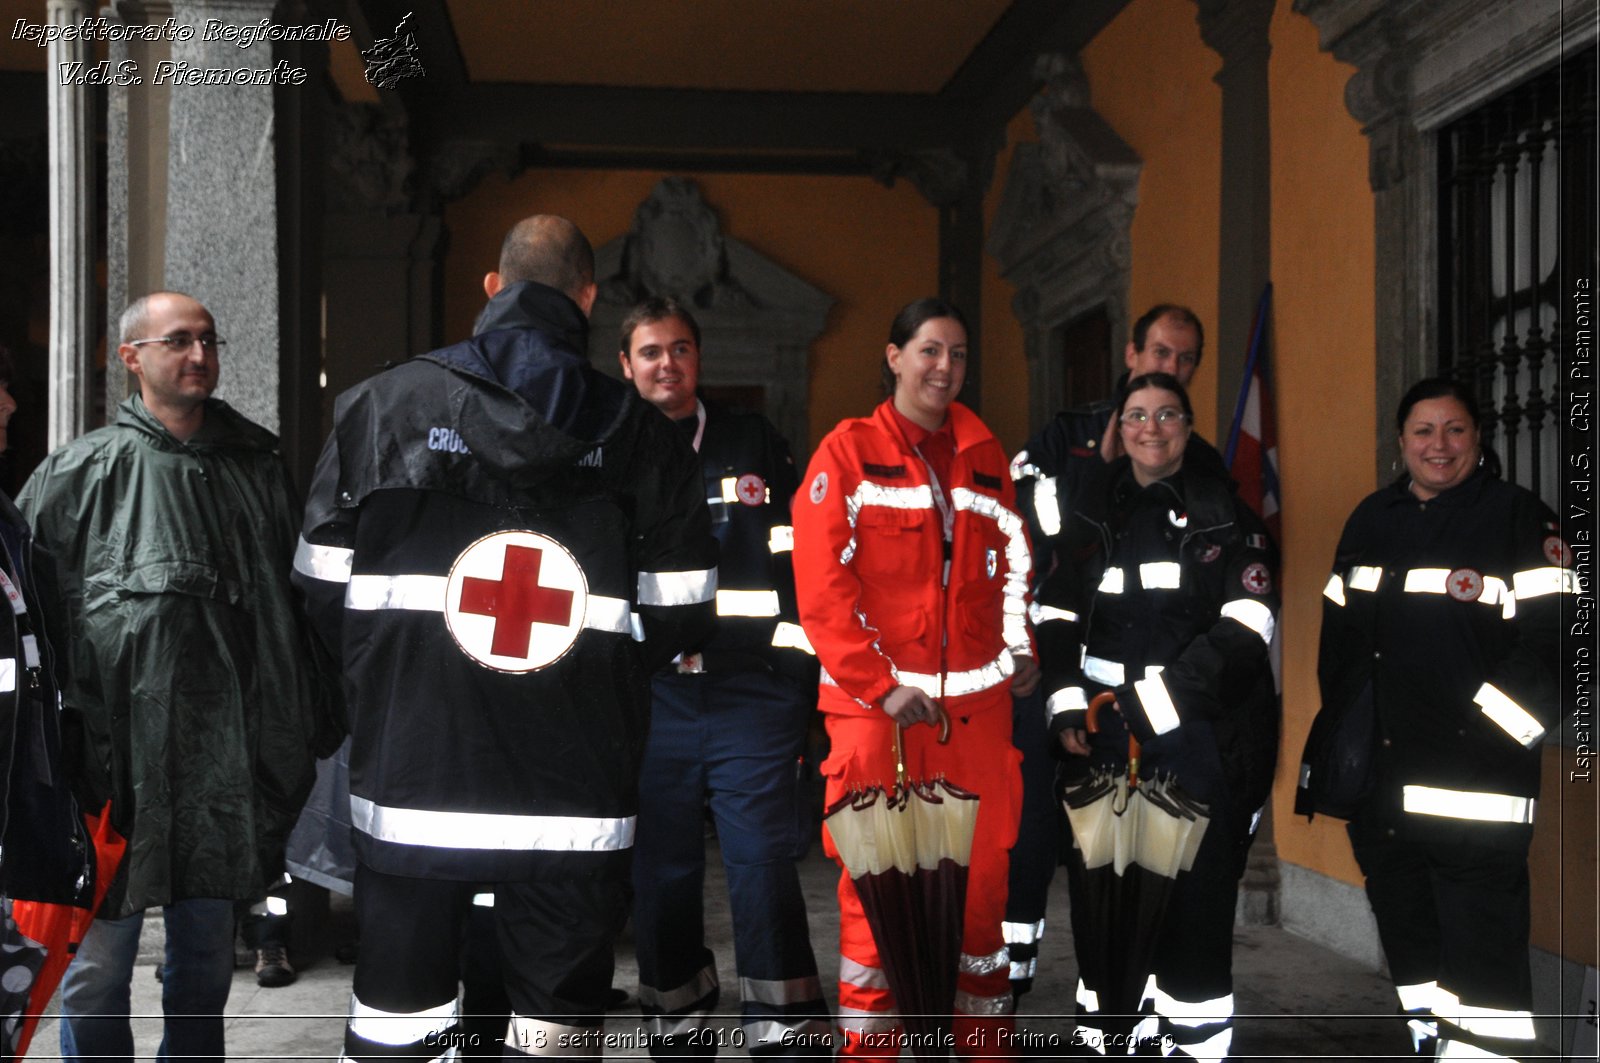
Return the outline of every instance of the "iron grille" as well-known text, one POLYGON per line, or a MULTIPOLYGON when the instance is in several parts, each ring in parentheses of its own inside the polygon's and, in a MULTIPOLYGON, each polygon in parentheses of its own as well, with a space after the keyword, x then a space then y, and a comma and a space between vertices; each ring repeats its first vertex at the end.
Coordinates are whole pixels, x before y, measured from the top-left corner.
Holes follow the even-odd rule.
POLYGON ((1440 132, 1440 331, 1439 372, 1471 385, 1479 400, 1485 440, 1501 458, 1505 477, 1539 494, 1553 506, 1559 501, 1560 374, 1563 345, 1563 278, 1596 275, 1596 49, 1592 47, 1489 101, 1440 132))

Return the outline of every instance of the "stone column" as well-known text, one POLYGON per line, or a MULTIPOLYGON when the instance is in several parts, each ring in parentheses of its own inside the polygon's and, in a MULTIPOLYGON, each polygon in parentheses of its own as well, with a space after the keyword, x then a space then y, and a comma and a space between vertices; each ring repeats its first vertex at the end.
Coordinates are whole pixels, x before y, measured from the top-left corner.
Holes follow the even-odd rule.
MULTIPOLYGON (((134 390, 133 378, 119 362, 114 352, 118 315, 134 299, 165 286, 164 267, 168 154, 168 87, 151 84, 157 63, 170 57, 169 42, 119 41, 107 45, 113 70, 126 60, 136 63, 144 78, 142 85, 110 85, 107 90, 106 156, 107 160, 106 190, 107 260, 106 291, 108 353, 104 397, 108 421, 121 402, 134 390)), ((159 24, 173 13, 169 0, 120 0, 102 12, 109 19, 128 25, 159 24)))
MULTIPOLYGON (((95 170, 95 143, 92 89, 82 84, 63 84, 62 72, 79 62, 86 71, 95 61, 92 41, 52 41, 48 46, 46 72, 50 171, 51 287, 49 347, 51 387, 48 417, 48 446, 52 450, 74 439, 89 427, 92 362, 96 337, 94 268, 96 259, 94 190, 99 184, 95 170)), ((47 13, 49 26, 78 25, 94 13, 90 0, 48 0, 47 13)))
POLYGON ((1269 29, 1275 0, 1198 0, 1198 20, 1203 40, 1224 60, 1214 79, 1222 89, 1222 119, 1218 321, 1207 323, 1208 345, 1217 372, 1218 447, 1222 446, 1237 403, 1256 306, 1262 291, 1271 276, 1270 123, 1268 83, 1269 29))
MULTIPOLYGON (((210 309, 227 344, 218 395, 253 420, 276 432, 280 422, 280 224, 277 144, 286 131, 275 126, 274 87, 253 85, 178 85, 170 89, 170 137, 166 195, 165 285, 192 294, 210 309)), ((243 49, 228 41, 203 41, 207 18, 238 25, 274 19, 274 0, 174 0, 173 11, 179 25, 195 27, 192 38, 172 44, 172 61, 203 68, 271 70, 274 63, 272 47, 264 42, 243 49)))
MULTIPOLYGON (((1275 0, 1198 0, 1198 20, 1203 41, 1223 58, 1223 66, 1214 79, 1222 89, 1222 155, 1219 260, 1218 319, 1211 330, 1210 346, 1217 373, 1218 447, 1225 445, 1241 386, 1256 306, 1271 275, 1270 122, 1268 72, 1270 22, 1275 0)), ((1270 800, 1265 809, 1241 887, 1238 916, 1245 925, 1276 925, 1279 921, 1279 872, 1270 800)))

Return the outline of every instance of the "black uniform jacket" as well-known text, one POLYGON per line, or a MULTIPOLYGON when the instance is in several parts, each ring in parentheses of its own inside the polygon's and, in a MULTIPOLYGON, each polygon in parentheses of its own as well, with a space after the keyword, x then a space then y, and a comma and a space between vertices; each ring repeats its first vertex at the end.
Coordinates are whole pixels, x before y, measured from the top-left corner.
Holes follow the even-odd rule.
MULTIPOLYGON (((799 480, 788 444, 764 416, 703 401, 705 421, 698 450, 713 533, 720 545, 715 632, 699 650, 699 664, 707 673, 757 671, 779 673, 814 693, 817 676, 814 653, 798 622, 792 559, 794 535, 789 511, 799 480)), ((697 416, 680 420, 680 427, 691 434, 699 428, 697 416)))
POLYGON ((1556 670, 1563 595, 1577 591, 1570 550, 1560 536, 1554 514, 1532 493, 1480 471, 1461 484, 1423 502, 1402 482, 1373 493, 1356 508, 1343 530, 1325 594, 1318 669, 1323 703, 1302 764, 1297 812, 1339 812, 1324 803, 1330 780, 1318 772, 1337 733, 1332 721, 1366 701, 1372 711, 1370 791, 1353 815, 1375 829, 1437 837, 1441 831, 1465 832, 1482 842, 1526 845, 1540 782, 1540 743, 1559 715, 1556 670))
MULTIPOLYGON (((1059 561, 1059 539, 1073 510, 1077 508, 1084 478, 1106 463, 1101 456, 1101 444, 1127 379, 1126 373, 1119 381, 1117 396, 1059 412, 1013 459, 1010 473, 1016 486, 1018 511, 1027 522, 1033 550, 1035 578, 1042 581, 1059 561)), ((1185 453, 1185 468, 1228 480, 1226 467, 1216 448, 1197 434, 1191 434, 1185 453)))
MULTIPOLYGON (((1197 800, 1224 801, 1235 816, 1248 817, 1266 800, 1276 762, 1279 712, 1268 655, 1279 606, 1275 552, 1258 518, 1235 495, 1230 482, 1186 466, 1173 476, 1140 488, 1125 456, 1085 477, 1062 542, 1062 561, 1041 592, 1039 630, 1053 731, 1083 727, 1085 702, 1101 691, 1114 689, 1126 727, 1143 744, 1144 773, 1171 772, 1197 800)), ((1107 708, 1099 721, 1112 727, 1096 740, 1097 760, 1125 760, 1127 734, 1107 708)))
POLYGON ((627 387, 591 369, 584 354, 586 321, 569 298, 545 286, 520 282, 491 299, 471 340, 403 363, 343 394, 313 484, 296 572, 320 632, 342 660, 351 716, 351 811, 359 857, 380 872, 426 877, 498 881, 614 866, 633 838, 637 770, 647 729, 650 673, 710 630, 716 556, 696 457, 675 427, 627 387))

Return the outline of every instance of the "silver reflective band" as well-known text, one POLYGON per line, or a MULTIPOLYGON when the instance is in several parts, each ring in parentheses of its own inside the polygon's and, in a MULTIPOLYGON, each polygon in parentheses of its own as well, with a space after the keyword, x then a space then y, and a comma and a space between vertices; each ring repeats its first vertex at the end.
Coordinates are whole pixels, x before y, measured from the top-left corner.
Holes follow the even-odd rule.
POLYGON ((648 1032, 656 1037, 674 1037, 705 1028, 709 1023, 710 1012, 707 1008, 676 1015, 654 1015, 647 1020, 648 1032))
POLYGON ((960 953, 958 971, 978 975, 986 975, 1009 965, 1009 953, 1005 946, 988 955, 978 956, 964 953, 960 953))
POLYGON ((1124 592, 1124 571, 1119 567, 1108 567, 1104 572, 1100 583, 1097 589, 1097 593, 1119 594, 1124 592))
POLYGON ((1060 621, 1069 622, 1075 622, 1080 619, 1079 614, 1070 610, 1049 606, 1041 605, 1036 602, 1029 606, 1029 617, 1036 626, 1044 623, 1060 621))
POLYGON ((890 487, 870 481, 863 480, 846 500, 847 519, 850 527, 855 528, 862 507, 873 506, 904 510, 929 510, 935 507, 930 485, 910 487, 890 487))
POLYGON ((720 483, 721 497, 715 500, 731 504, 739 501, 737 490, 737 477, 723 477, 720 483))
POLYGON ((844 983, 867 989, 888 989, 888 983, 884 971, 880 968, 867 966, 841 955, 839 980, 844 983))
POLYGON ((663 990, 641 983, 639 987, 639 998, 641 1005, 660 1011, 678 1011, 688 1007, 705 998, 720 986, 720 982, 713 962, 699 969, 688 981, 674 988, 663 990))
POLYGON ((744 1002, 754 1002, 772 1005, 784 1005, 822 1000, 822 991, 818 976, 812 975, 782 980, 770 980, 746 978, 741 977, 739 981, 740 999, 744 1002))
POLYGON ((1168 691, 1160 674, 1134 682, 1134 688, 1141 702, 1150 725, 1157 735, 1164 734, 1178 727, 1181 721, 1168 691))
POLYGON ((781 621, 775 625, 771 643, 774 648, 787 648, 800 650, 815 657, 815 650, 802 627, 786 621, 781 621))
POLYGON ((1146 589, 1178 589, 1181 585, 1181 565, 1176 562, 1152 562, 1139 565, 1141 586, 1146 589))
POLYGON ((810 1043, 820 1045, 828 1043, 823 1039, 831 1035, 831 1027, 826 1018, 795 1016, 786 1021, 767 1018, 746 1020, 741 1023, 748 1044, 753 1046, 770 1045, 782 1045, 786 1039, 790 1042, 810 1043))
POLYGON ((1234 996, 1230 994, 1204 1001, 1194 1002, 1180 1000, 1163 991, 1158 984, 1151 989, 1152 1000, 1156 1014, 1163 1016, 1178 1024, 1192 1027, 1232 1019, 1234 1012, 1234 996))
POLYGON ((1008 944, 1034 944, 1043 935, 1045 927, 1045 920, 1041 919, 1031 923, 1021 922, 1003 922, 1001 927, 1003 940, 1008 944))
POLYGON ((1014 1011, 1015 999, 1008 989, 1000 995, 984 997, 965 991, 957 991, 954 998, 954 1011, 959 1014, 982 1016, 992 1016, 1009 1015, 1014 1011))
POLYGON ((353 827, 374 838, 391 843, 453 849, 595 852, 627 849, 633 844, 636 818, 601 818, 449 812, 382 806, 352 793, 350 800, 353 827))
POLYGON ((604 1036, 603 1026, 588 1027, 568 1026, 514 1014, 510 1017, 506 1038, 507 1045, 524 1055, 547 1057, 600 1057, 604 1036))
POLYGON ((12 658, 0 659, 0 693, 9 693, 16 690, 16 660, 12 658))
MULTIPOLYGON (((1448 578, 1453 570, 1441 568, 1420 568, 1407 571, 1403 587, 1404 592, 1418 593, 1448 594, 1450 590, 1448 578)), ((1476 600, 1489 605, 1504 604, 1505 618, 1510 619, 1515 611, 1512 596, 1504 580, 1496 576, 1483 576, 1481 590, 1476 600)))
POLYGON ((637 600, 639 605, 664 606, 692 605, 713 600, 717 586, 717 569, 668 572, 640 572, 637 581, 637 600))
POLYGON ((472 902, 474 906, 489 908, 495 907, 495 894, 492 892, 481 892, 473 895, 472 902))
POLYGON ((23 652, 23 661, 25 666, 29 668, 38 668, 40 663, 37 638, 31 634, 22 635, 21 641, 23 652))
POLYGON ((1083 658, 1082 671, 1086 677, 1107 686, 1121 686, 1125 681, 1125 670, 1121 663, 1100 658, 1085 654, 1083 658))
POLYGON ((628 635, 634 634, 634 620, 629 603, 622 599, 590 595, 587 600, 583 624, 586 628, 628 635))
POLYGON ((1403 808, 1406 812, 1482 822, 1499 822, 1531 825, 1534 821, 1536 800, 1530 798, 1491 793, 1457 791, 1417 785, 1405 785, 1403 789, 1403 808))
POLYGON ((769 552, 774 554, 793 551, 794 541, 792 525, 773 525, 769 531, 769 540, 768 544, 769 552))
POLYGON ((1324 596, 1343 608, 1346 603, 1344 592, 1344 582, 1341 576, 1333 573, 1324 589, 1324 596))
POLYGON ((951 491, 951 501, 956 512, 964 511, 993 520, 1008 543, 1005 550, 1006 566, 1002 612, 1002 638, 1013 654, 1025 655, 1029 650, 1029 638, 1026 625, 1028 577, 1032 562, 1023 520, 993 497, 965 488, 956 488, 951 491))
POLYGON ((1531 1012, 1513 1009, 1500 1009, 1464 1004, 1457 995, 1447 989, 1439 988, 1434 1011, 1437 1016, 1454 1023, 1462 1029, 1480 1036, 1511 1039, 1532 1040, 1536 1037, 1531 1012))
POLYGON ((901 684, 917 688, 933 698, 962 696, 987 690, 1002 683, 1014 673, 1015 667, 1011 652, 1003 650, 995 660, 977 669, 946 673, 943 677, 933 674, 906 672, 897 672, 897 679, 901 684))
POLYGON ((1265 603, 1255 599, 1237 599, 1225 603, 1220 610, 1220 617, 1233 619, 1258 634, 1264 642, 1270 645, 1275 629, 1275 619, 1271 610, 1265 603))
POLYGON ((269 895, 265 901, 266 914, 281 916, 287 915, 289 911, 289 906, 286 898, 273 895, 269 895))
POLYGON ((1009 966, 1008 978, 1012 981, 1016 981, 1035 977, 1037 972, 1037 957, 1024 961, 1013 960, 1009 966))
POLYGON ((1395 986, 1402 1010, 1409 1012, 1424 1010, 1433 1010, 1438 998, 1438 981, 1431 981, 1426 983, 1399 985, 1395 986))
POLYGON ((306 576, 331 582, 346 582, 350 579, 353 560, 353 549, 328 546, 313 545, 301 537, 298 542, 293 561, 293 569, 306 576))
POLYGON ((1083 1007, 1088 1013, 1097 1013, 1099 1009, 1098 996, 1096 991, 1087 988, 1081 977, 1077 982, 1075 994, 1075 1002, 1083 1007))
POLYGON ((1580 593, 1579 581, 1573 570, 1565 568, 1547 567, 1514 573, 1513 584, 1515 596, 1519 600, 1556 593, 1580 593))
POLYGON ((1485 682, 1475 695, 1474 702, 1480 706, 1484 715, 1525 748, 1532 748, 1546 732, 1541 723, 1518 704, 1493 685, 1485 682))
POLYGON ((716 611, 719 616, 731 616, 765 618, 778 616, 781 610, 777 590, 750 591, 746 590, 720 590, 716 591, 716 611))
POLYGON ((1028 461, 1028 451, 1022 450, 1011 461, 1009 469, 1011 478, 1014 483, 1031 477, 1035 478, 1041 475, 1041 470, 1034 464, 1028 461))
POLYGON ((1041 531, 1047 537, 1054 537, 1060 534, 1061 526, 1056 477, 1041 476, 1036 480, 1033 499, 1035 515, 1041 531))
POLYGON ((345 598, 345 608, 360 611, 401 610, 444 612, 447 578, 442 576, 416 575, 356 575, 349 578, 345 598))
POLYGON ((1370 592, 1376 591, 1383 574, 1383 568, 1374 566, 1356 566, 1351 569, 1347 585, 1349 590, 1358 590, 1370 592))
POLYGON ((1052 717, 1057 714, 1070 711, 1087 709, 1087 700, 1085 688, 1077 686, 1059 689, 1048 696, 1046 706, 1048 715, 1052 717))
POLYGON ((397 1013, 384 1011, 364 1004, 352 993, 347 1026, 350 1032, 367 1041, 382 1045, 403 1046, 419 1044, 431 1035, 436 1035, 449 1029, 457 1022, 457 1005, 455 1000, 415 1013, 397 1013))

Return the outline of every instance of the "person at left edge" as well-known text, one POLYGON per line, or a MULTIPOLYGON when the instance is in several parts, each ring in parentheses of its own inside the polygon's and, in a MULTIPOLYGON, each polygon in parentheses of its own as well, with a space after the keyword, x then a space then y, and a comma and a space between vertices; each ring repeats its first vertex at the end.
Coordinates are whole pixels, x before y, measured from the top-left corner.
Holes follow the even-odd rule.
POLYGON ((140 384, 109 424, 53 452, 35 471, 18 498, 39 542, 55 556, 64 621, 68 676, 63 695, 69 769, 82 806, 98 810, 109 797, 113 824, 129 841, 123 867, 62 980, 60 1041, 65 1059, 131 1056, 130 984, 145 910, 162 907, 167 932, 161 1003, 166 1017, 160 1057, 223 1058, 223 1010, 233 978, 234 901, 258 898, 282 872, 285 841, 314 778, 314 754, 338 744, 328 719, 329 695, 310 635, 289 583, 297 510, 274 436, 211 395, 218 384, 220 340, 212 313, 189 295, 164 290, 138 299, 121 315, 118 354, 140 384))
POLYGON ((510 1016, 506 1055, 598 1056, 616 935, 626 914, 629 859, 639 806, 638 772, 648 724, 651 673, 709 632, 716 586, 716 555, 697 461, 681 434, 628 387, 593 370, 584 352, 595 291, 592 248, 579 228, 564 218, 538 214, 509 231, 472 339, 403 362, 343 394, 313 482, 296 572, 319 630, 343 663, 351 721, 350 782, 360 949, 344 1045, 349 1060, 454 1057, 461 939, 474 895, 491 889, 510 1016))
POLYGON ((716 633, 657 674, 641 784, 653 797, 641 806, 634 864, 634 919, 642 1009, 649 1023, 651 1053, 657 1058, 716 1054, 715 1044, 702 1048, 687 1044, 691 1032, 704 1029, 721 996, 714 958, 704 942, 703 913, 706 804, 715 818, 732 911, 745 1046, 753 1056, 813 1055, 800 1033, 826 1034, 826 1014, 794 855, 798 825, 796 764, 815 699, 816 670, 810 645, 798 625, 793 586, 790 502, 798 482, 788 445, 765 418, 697 399, 701 330, 689 311, 672 299, 654 297, 635 306, 621 324, 619 360, 624 374, 644 398, 673 420, 698 453, 720 552, 716 633))

